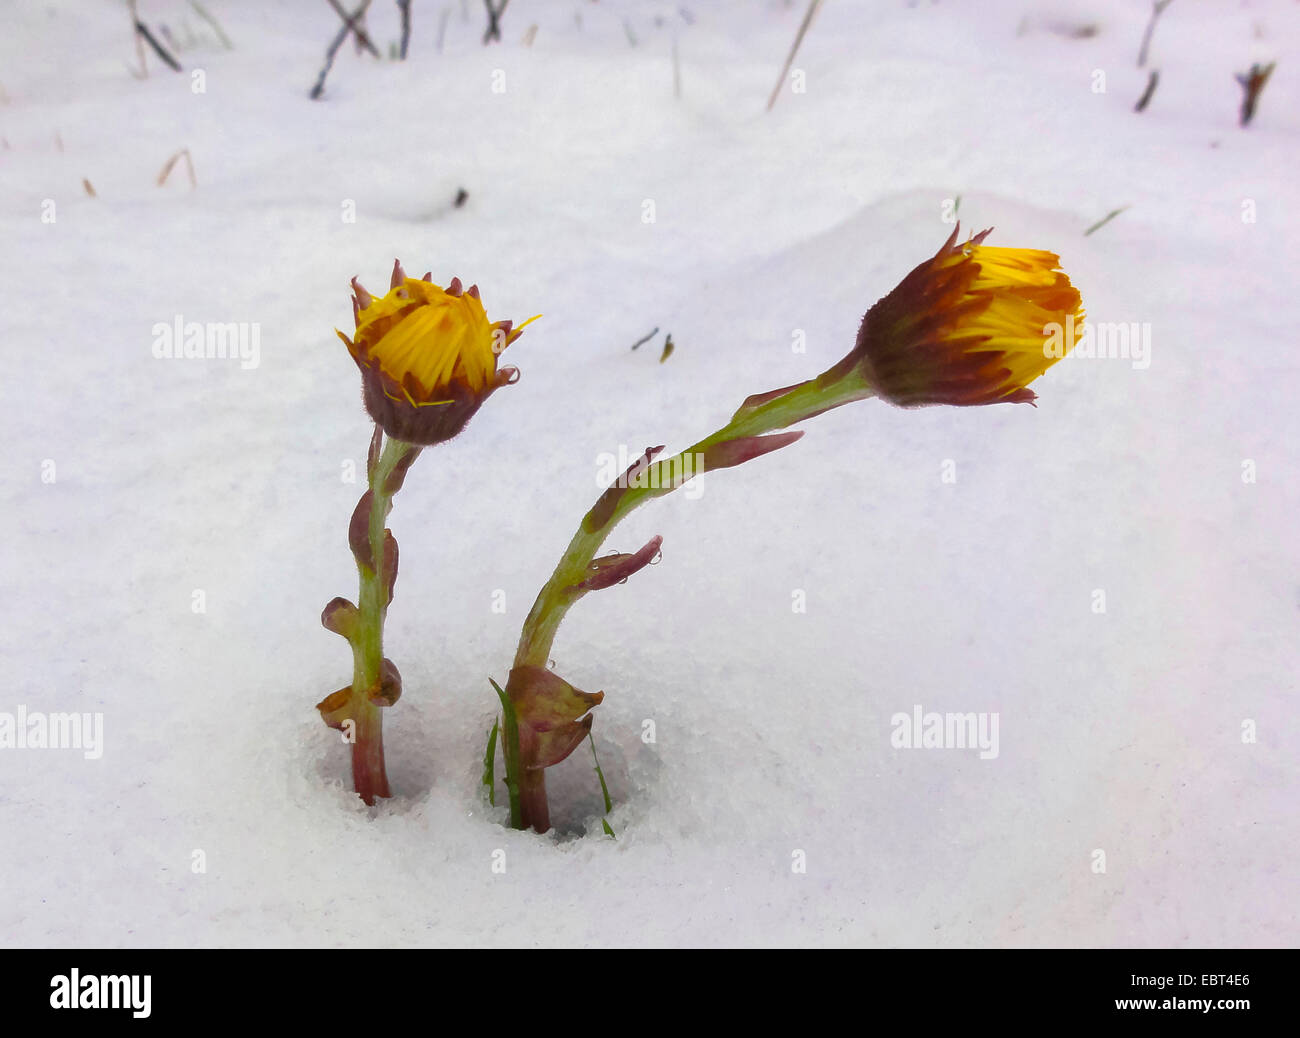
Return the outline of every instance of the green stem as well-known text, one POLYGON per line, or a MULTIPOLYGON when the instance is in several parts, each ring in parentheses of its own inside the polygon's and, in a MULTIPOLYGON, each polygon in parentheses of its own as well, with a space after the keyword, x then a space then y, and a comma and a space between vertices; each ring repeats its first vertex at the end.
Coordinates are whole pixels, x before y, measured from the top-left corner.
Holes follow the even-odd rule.
MULTIPOLYGON (((781 391, 746 400, 726 425, 670 459, 649 464, 640 478, 623 492, 611 512, 598 518, 594 509, 586 515, 524 622, 513 667, 548 667, 555 635, 570 607, 587 592, 578 586, 590 575, 591 562, 617 524, 641 504, 671 492, 684 482, 679 475, 703 471, 699 461, 710 446, 780 430, 843 404, 875 395, 851 355, 816 378, 781 391)), ((517 726, 502 731, 508 765, 513 751, 519 786, 519 813, 512 801, 512 823, 517 829, 531 826, 540 833, 550 827, 544 770, 521 758, 517 726)))
POLYGON ((397 465, 410 453, 421 449, 402 441, 389 439, 368 478, 372 499, 368 520, 367 539, 373 568, 358 558, 359 589, 357 630, 352 641, 354 668, 352 686, 352 718, 355 724, 352 757, 354 788, 367 804, 373 804, 375 798, 391 796, 385 766, 381 707, 371 701, 369 693, 380 685, 383 656, 383 630, 388 602, 388 583, 384 566, 385 522, 392 505, 392 493, 384 488, 397 465))
POLYGON ((549 806, 546 789, 545 776, 545 769, 534 767, 520 769, 518 790, 519 822, 516 828, 523 829, 532 828, 539 833, 544 833, 549 830, 549 806))
POLYGON ((818 376, 756 405, 743 405, 726 425, 671 458, 655 462, 648 467, 640 486, 630 487, 620 499, 611 517, 596 530, 588 530, 585 517, 545 586, 541 590, 523 626, 513 666, 548 666, 554 639, 566 612, 583 594, 571 590, 589 575, 589 566, 615 526, 632 511, 653 498, 664 496, 677 487, 672 474, 699 470, 694 460, 710 446, 730 440, 777 431, 833 408, 874 395, 858 369, 841 363, 818 376))

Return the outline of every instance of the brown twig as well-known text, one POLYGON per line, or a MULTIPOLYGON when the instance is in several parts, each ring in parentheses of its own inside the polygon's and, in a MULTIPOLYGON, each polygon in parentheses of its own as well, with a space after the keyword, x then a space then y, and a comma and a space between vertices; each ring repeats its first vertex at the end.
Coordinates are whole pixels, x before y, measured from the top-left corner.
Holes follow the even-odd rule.
POLYGON ((180 158, 184 157, 191 188, 195 189, 197 185, 192 159, 188 148, 183 148, 171 156, 166 162, 162 168, 156 182, 159 187, 163 186, 180 158))
POLYGON ((1159 71, 1153 68, 1150 73, 1147 85, 1144 91, 1135 106, 1135 112, 1142 112, 1146 108, 1152 97, 1157 87, 1159 79, 1159 71))
POLYGON ((786 59, 783 69, 775 85, 767 105, 767 110, 770 111, 773 107, 803 39, 820 5, 821 0, 810 0, 809 6, 786 59))
POLYGON ((161 60, 176 72, 183 72, 182 66, 157 40, 142 21, 135 20, 135 30, 150 46, 161 60))
POLYGON ((197 0, 189 0, 189 4, 198 16, 208 23, 219 39, 225 49, 233 49, 233 45, 214 16, 197 0))
POLYGON ((363 0, 352 18, 345 18, 345 24, 339 31, 327 50, 325 63, 312 90, 309 95, 311 99, 318 100, 323 94, 326 79, 331 69, 336 55, 339 49, 353 30, 353 20, 363 14, 372 0, 363 0))
POLYGON ((327 0, 330 5, 345 23, 345 28, 353 33, 359 47, 364 49, 377 58, 382 57, 369 37, 362 25, 362 21, 370 4, 370 0, 366 0, 354 14, 349 16, 338 0, 327 0))
POLYGON ((485 45, 494 40, 501 41, 500 19, 508 4, 509 0, 500 0, 499 6, 494 7, 492 0, 484 0, 488 15, 489 23, 483 39, 485 45))
POLYGON ((1236 78, 1244 92, 1240 114, 1240 126, 1245 127, 1253 120, 1258 99, 1271 75, 1276 63, 1272 62, 1265 66, 1255 63, 1246 74, 1237 74, 1236 78))
POLYGON ((399 60, 406 60, 408 51, 411 27, 410 0, 396 0, 401 13, 401 39, 399 49, 399 60))
POLYGON ((1144 32, 1137 62, 1139 68, 1144 67, 1147 59, 1149 46, 1158 17, 1173 0, 1153 0, 1153 8, 1151 17, 1144 32))
POLYGON ((128 8, 132 25, 132 34, 135 44, 139 66, 138 73, 132 72, 138 78, 147 78, 148 74, 144 45, 144 41, 135 27, 140 23, 137 10, 137 0, 128 0, 128 8))

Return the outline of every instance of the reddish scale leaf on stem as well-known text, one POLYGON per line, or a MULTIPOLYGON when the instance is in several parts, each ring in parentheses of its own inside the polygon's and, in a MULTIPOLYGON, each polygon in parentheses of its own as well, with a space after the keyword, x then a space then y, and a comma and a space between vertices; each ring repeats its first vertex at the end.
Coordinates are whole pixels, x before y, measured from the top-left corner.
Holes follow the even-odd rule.
POLYGON ((387 604, 391 604, 394 594, 394 590, 398 567, 398 545, 390 530, 386 529, 383 553, 384 576, 386 583, 387 604))
POLYGON ((376 569, 369 541, 369 528, 370 514, 373 502, 373 493, 368 489, 360 498, 350 520, 348 533, 349 545, 357 562, 372 572, 376 569))
POLYGON ((520 762, 524 768, 534 770, 546 768, 560 762, 573 752, 589 732, 592 721, 589 711, 603 701, 604 692, 590 693, 582 692, 548 669, 532 666, 522 666, 511 670, 506 689, 515 708, 518 723, 520 743, 520 762))
POLYGON ((605 526, 609 521, 617 507, 619 502, 631 485, 631 481, 647 468, 656 456, 664 450, 664 445, 647 447, 642 456, 632 463, 619 479, 606 489, 584 519, 583 525, 586 532, 594 532, 605 526))
POLYGON ((352 689, 350 685, 331 693, 315 706, 321 714, 322 719, 327 726, 336 729, 343 729, 343 724, 351 715, 351 699, 352 689))
POLYGON ((356 606, 349 600, 340 596, 330 601, 321 613, 321 623, 325 628, 350 640, 355 634, 359 618, 359 613, 356 606))
POLYGON ((418 448, 410 451, 400 458, 394 466, 392 471, 385 481, 383 488, 384 494, 390 497, 396 494, 402 488, 408 470, 422 451, 418 448))
POLYGON ((656 535, 635 554, 614 554, 593 560, 588 567, 592 574, 580 583, 569 588, 570 591, 591 591, 600 590, 620 583, 652 562, 659 552, 662 544, 662 536, 656 535))
POLYGON ((400 697, 402 690, 402 683, 400 673, 391 659, 384 657, 382 661, 380 677, 378 687, 370 689, 367 697, 371 703, 381 707, 393 706, 400 697))
POLYGON ((740 437, 714 444, 706 448, 703 453, 703 472, 737 466, 743 463, 784 447, 795 442, 803 436, 802 430, 769 435, 740 437))
POLYGON ((373 479, 379 459, 381 451, 383 432, 380 426, 376 423, 369 445, 367 456, 367 473, 368 481, 373 479))
POLYGON ((807 384, 813 380, 806 380, 803 382, 761 393, 751 395, 745 399, 737 412, 753 409, 787 394, 807 384))

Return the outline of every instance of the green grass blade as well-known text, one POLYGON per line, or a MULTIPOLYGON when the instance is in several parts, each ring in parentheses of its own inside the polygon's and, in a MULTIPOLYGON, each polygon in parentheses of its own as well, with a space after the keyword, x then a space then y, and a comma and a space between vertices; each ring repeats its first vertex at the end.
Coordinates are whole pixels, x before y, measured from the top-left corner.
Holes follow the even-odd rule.
POLYGON ((1088 236, 1098 230, 1130 207, 1126 205, 1111 211, 1103 218, 1091 226, 1084 232, 1084 236, 1088 236))
POLYGON ((489 681, 500 699, 503 711, 502 744, 503 756, 505 764, 505 779, 510 809, 510 823, 512 828, 523 829, 520 797, 519 770, 519 738, 517 717, 513 703, 505 692, 490 676, 489 681))
POLYGON ((613 804, 596 753, 593 738, 589 732, 588 737, 592 752, 595 769, 600 782, 604 803, 604 809, 606 813, 612 810, 613 804))
MULTIPOLYGON (((612 810, 613 805, 603 773, 599 763, 594 744, 594 740, 589 731, 588 737, 592 752, 595 769, 600 783, 604 804, 604 808, 606 815, 612 810)), ((616 838, 614 831, 606 819, 602 818, 603 831, 612 838, 616 838)))
POLYGON ((481 783, 487 787, 490 806, 495 806, 495 782, 494 778, 495 764, 495 752, 499 726, 499 721, 494 719, 494 723, 490 731, 484 758, 484 769, 481 783))

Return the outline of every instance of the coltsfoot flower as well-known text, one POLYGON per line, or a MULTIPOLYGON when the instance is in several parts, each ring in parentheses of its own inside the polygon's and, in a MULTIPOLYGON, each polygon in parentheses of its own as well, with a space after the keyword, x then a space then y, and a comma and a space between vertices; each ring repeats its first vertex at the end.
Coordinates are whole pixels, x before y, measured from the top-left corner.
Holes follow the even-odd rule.
POLYGON ((464 291, 456 278, 445 289, 432 283, 431 273, 418 280, 408 278, 395 260, 388 294, 377 300, 353 278, 354 336, 338 333, 361 371, 364 403, 375 424, 367 454, 367 488, 355 506, 348 528, 348 542, 357 563, 359 588, 357 602, 335 597, 322 612, 322 625, 349 641, 353 657, 353 681, 316 704, 326 725, 342 730, 352 749, 353 788, 367 805, 390 795, 383 744, 383 710, 394 705, 401 694, 401 678, 394 663, 383 655, 383 629, 398 573, 398 543, 386 523, 394 498, 422 449, 456 436, 491 393, 518 378, 516 368, 498 368, 498 355, 522 333, 511 321, 489 322, 475 285, 464 291))
POLYGON ((1069 350, 1046 351, 1044 347, 1052 329, 1064 327, 1071 316, 1076 331, 1082 329, 1084 316, 1079 293, 1059 268, 1059 257, 1049 251, 983 246, 988 229, 958 246, 956 228, 935 257, 920 264, 866 313, 859 330, 856 345, 845 363, 857 365, 877 396, 903 407, 943 404, 964 406, 1008 402, 1033 402, 1037 395, 1026 387, 1069 350))
POLYGON ((493 391, 518 379, 518 369, 498 366, 499 355, 535 317, 515 329, 512 320, 489 322, 476 285, 465 290, 457 277, 444 289, 432 282, 429 272, 421 279, 407 278, 399 262, 395 262, 388 293, 377 300, 352 278, 355 329, 352 339, 337 331, 362 374, 364 403, 369 414, 389 437, 425 447, 449 439, 459 432, 493 391))
MULTIPOLYGON (((747 397, 727 424, 667 461, 657 460, 663 446, 651 446, 596 500, 525 619, 506 691, 492 683, 502 704, 502 737, 513 826, 545 832, 550 823, 544 770, 569 755, 590 733, 594 708, 604 696, 576 691, 549 669, 554 638, 569 608, 588 593, 612 587, 651 563, 663 543, 657 535, 635 554, 596 555, 611 532, 635 507, 669 492, 702 472, 738 466, 795 443, 803 431, 779 431, 850 403, 878 397, 904 407, 938 404, 968 405, 1034 401, 1029 384, 1069 351, 1084 319, 1080 295, 1059 267, 1058 256, 1045 251, 984 246, 987 230, 958 246, 956 229, 937 254, 913 270, 866 314, 853 347, 841 360, 812 379, 747 397)), ((491 765, 497 731, 494 727, 484 759, 491 765)), ((601 777, 607 812, 610 801, 601 777)))

